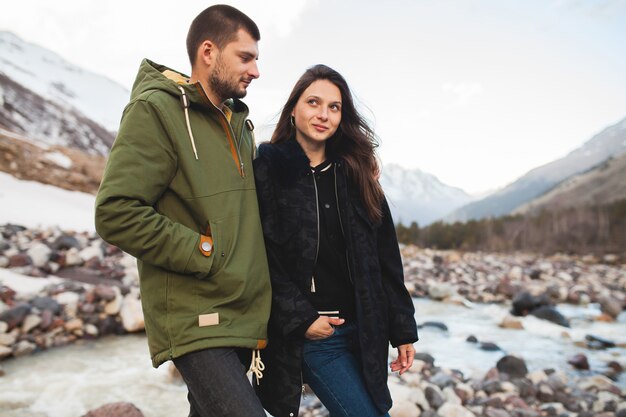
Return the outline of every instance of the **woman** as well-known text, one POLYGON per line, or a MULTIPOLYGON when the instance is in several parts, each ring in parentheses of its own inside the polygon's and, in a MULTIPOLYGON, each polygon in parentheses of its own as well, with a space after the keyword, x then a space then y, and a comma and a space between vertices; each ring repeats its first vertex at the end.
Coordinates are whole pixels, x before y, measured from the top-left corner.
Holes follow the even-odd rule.
POLYGON ((398 359, 391 363, 390 370, 404 372, 412 365, 417 334, 412 301, 404 285, 402 264, 391 215, 377 178, 379 170, 374 151, 376 144, 374 134, 356 110, 347 83, 339 73, 324 65, 317 65, 306 71, 296 84, 283 109, 270 143, 261 145, 254 168, 262 222, 268 256, 273 295, 268 348, 264 351, 265 373, 257 388, 264 407, 275 416, 297 416, 302 385, 307 382, 333 416, 384 417, 392 405, 387 383, 388 342, 398 349, 398 359))

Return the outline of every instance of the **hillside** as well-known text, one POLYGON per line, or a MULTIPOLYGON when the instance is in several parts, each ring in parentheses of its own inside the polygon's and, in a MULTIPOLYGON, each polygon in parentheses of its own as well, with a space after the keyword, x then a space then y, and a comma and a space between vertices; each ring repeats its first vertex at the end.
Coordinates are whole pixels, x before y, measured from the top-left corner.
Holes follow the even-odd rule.
POLYGON ((543 210, 555 211, 566 208, 606 205, 615 201, 626 199, 626 153, 610 159, 589 171, 571 177, 540 197, 516 209, 513 214, 531 214, 543 210))
POLYGON ((626 118, 603 130, 580 147, 564 157, 534 169, 499 191, 481 200, 473 202, 464 206, 445 217, 445 221, 450 222, 501 216, 509 214, 518 207, 540 196, 571 176, 584 172, 600 164, 609 158, 618 156, 626 152, 626 118))
POLYGON ((79 191, 94 194, 96 193, 103 173, 106 161, 105 157, 98 155, 91 155, 76 149, 72 149, 57 145, 52 146, 41 142, 31 140, 13 133, 0 130, 0 170, 9 174, 18 179, 36 181, 72 191, 79 191))

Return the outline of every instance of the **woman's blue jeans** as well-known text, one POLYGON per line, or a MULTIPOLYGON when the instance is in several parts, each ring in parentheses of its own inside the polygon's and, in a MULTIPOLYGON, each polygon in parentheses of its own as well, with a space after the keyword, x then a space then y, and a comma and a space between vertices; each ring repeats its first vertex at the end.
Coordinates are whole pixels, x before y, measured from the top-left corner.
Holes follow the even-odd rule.
POLYGON ((389 417, 389 414, 381 414, 374 405, 365 385, 360 363, 360 356, 357 329, 355 323, 347 323, 341 326, 337 326, 333 335, 325 339, 319 340, 305 340, 303 354, 303 377, 330 413, 330 417, 389 417))

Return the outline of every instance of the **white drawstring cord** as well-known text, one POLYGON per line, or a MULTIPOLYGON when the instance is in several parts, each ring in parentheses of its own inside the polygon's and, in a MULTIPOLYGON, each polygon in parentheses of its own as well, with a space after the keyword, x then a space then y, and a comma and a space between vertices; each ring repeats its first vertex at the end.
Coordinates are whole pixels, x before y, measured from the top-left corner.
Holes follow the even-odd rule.
POLYGON ((248 373, 253 373, 256 377, 256 382, 258 386, 262 378, 265 367, 261 359, 260 350, 256 349, 252 349, 252 361, 248 373))
POLYGON ((179 85, 179 89, 182 94, 181 99, 184 110, 187 128, 190 139, 195 157, 196 160, 198 160, 198 156, 196 148, 195 142, 191 128, 188 110, 189 106, 189 102, 186 94, 183 87, 179 85))

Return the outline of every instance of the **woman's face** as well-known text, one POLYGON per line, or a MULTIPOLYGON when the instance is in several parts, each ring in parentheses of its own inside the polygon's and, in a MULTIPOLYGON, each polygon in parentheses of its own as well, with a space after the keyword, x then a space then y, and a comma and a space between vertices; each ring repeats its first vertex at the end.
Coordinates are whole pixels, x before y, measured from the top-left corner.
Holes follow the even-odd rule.
POLYGON ((302 145, 318 145, 322 144, 335 133, 341 121, 341 114, 342 106, 340 89, 328 80, 318 80, 310 84, 300 97, 293 110, 292 115, 295 119, 296 135, 296 140, 302 145))

